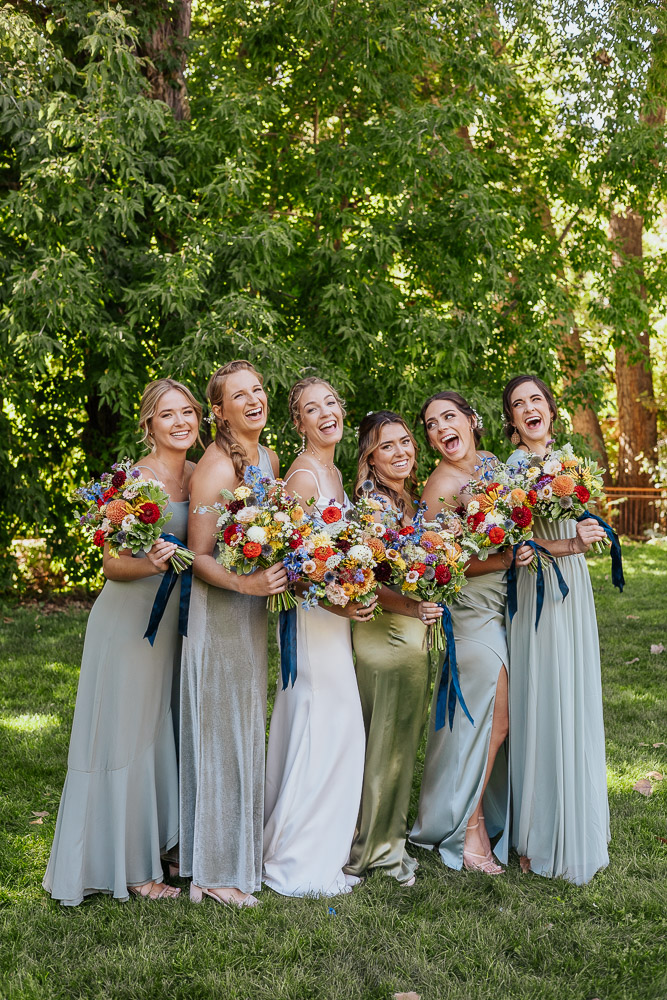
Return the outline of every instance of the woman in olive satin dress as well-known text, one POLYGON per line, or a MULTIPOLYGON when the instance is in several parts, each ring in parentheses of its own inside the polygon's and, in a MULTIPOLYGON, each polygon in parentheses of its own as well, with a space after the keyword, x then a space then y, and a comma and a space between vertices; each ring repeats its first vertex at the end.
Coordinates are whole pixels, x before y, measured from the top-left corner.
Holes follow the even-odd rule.
MULTIPOLYGON (((417 862, 406 851, 407 819, 415 762, 428 708, 430 683, 429 654, 424 642, 426 625, 438 620, 443 612, 437 604, 402 594, 400 590, 382 586, 379 598, 384 613, 371 622, 355 623, 353 634, 357 676, 366 732, 365 770, 357 829, 346 871, 357 876, 374 869, 385 871, 405 887, 414 884, 417 862)), ((363 482, 373 482, 373 494, 384 499, 402 525, 409 525, 416 508, 416 441, 402 418, 390 410, 367 414, 359 427, 359 457, 355 496, 360 496, 363 482)))

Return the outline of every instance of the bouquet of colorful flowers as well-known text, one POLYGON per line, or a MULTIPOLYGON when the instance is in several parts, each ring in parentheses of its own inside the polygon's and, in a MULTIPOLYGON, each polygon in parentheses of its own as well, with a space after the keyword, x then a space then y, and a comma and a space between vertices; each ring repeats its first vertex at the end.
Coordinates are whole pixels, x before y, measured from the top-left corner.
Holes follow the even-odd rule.
MULTIPOLYGON (((386 557, 391 567, 390 583, 400 586, 402 593, 419 595, 420 599, 450 605, 466 582, 464 569, 467 556, 456 539, 456 533, 445 518, 432 522, 425 522, 426 505, 419 505, 410 525, 399 527, 398 522, 386 526, 382 539, 386 547, 386 557)), ((445 649, 445 634, 441 621, 428 627, 428 646, 439 650, 445 649)))
POLYGON ((484 561, 491 551, 496 551, 526 541, 532 537, 533 512, 535 497, 521 486, 506 466, 499 463, 494 466, 492 481, 469 481, 464 490, 464 496, 456 512, 461 519, 463 530, 462 547, 484 561))
POLYGON ((372 604, 379 583, 389 579, 391 571, 381 537, 385 531, 384 525, 374 522, 374 513, 381 509, 381 504, 365 496, 353 506, 345 510, 341 504, 333 500, 314 519, 312 533, 286 563, 288 574, 297 574, 309 585, 302 602, 305 609, 321 604, 344 607, 351 601, 366 605, 372 604))
MULTIPOLYGON (((172 517, 171 512, 165 512, 170 497, 161 481, 144 478, 138 469, 131 469, 131 460, 125 459, 113 465, 111 471, 103 473, 98 481, 93 481, 75 491, 72 498, 74 502, 87 504, 87 509, 78 521, 97 547, 108 544, 110 554, 117 558, 121 549, 129 549, 134 555, 141 551, 148 552, 163 532, 164 527, 172 517)), ((175 572, 179 573, 191 565, 194 559, 194 553, 180 545, 169 561, 175 572)))
POLYGON ((533 503, 534 514, 551 521, 575 519, 587 511, 589 506, 603 496, 603 471, 594 460, 580 458, 575 455, 571 445, 567 443, 560 449, 551 452, 543 459, 538 460, 535 456, 527 456, 526 463, 520 467, 519 473, 523 478, 533 503))
MULTIPOLYGON (((244 575, 260 568, 268 568, 285 559, 291 552, 300 548, 312 530, 310 522, 298 500, 289 494, 282 480, 265 477, 257 466, 247 466, 244 475, 244 483, 233 491, 221 490, 224 503, 217 503, 211 507, 199 507, 200 512, 213 511, 218 514, 216 529, 218 545, 217 561, 227 569, 244 575)), ((268 596, 267 605, 270 611, 284 610, 297 606, 294 596, 289 590, 280 594, 268 596)))

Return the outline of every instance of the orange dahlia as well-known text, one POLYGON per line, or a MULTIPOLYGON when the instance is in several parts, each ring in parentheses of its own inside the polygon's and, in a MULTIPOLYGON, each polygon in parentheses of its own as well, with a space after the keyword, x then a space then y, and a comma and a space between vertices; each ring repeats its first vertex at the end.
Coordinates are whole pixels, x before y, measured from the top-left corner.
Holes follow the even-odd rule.
POLYGON ((382 542, 377 538, 371 536, 364 540, 364 544, 369 548, 377 558, 382 558, 385 553, 385 548, 382 542))
POLYGON ((424 548, 428 551, 438 550, 444 546, 444 539, 436 532, 427 530, 422 534, 420 544, 424 548))
POLYGON ((111 500, 107 505, 105 513, 110 522, 115 526, 120 526, 128 511, 128 507, 125 501, 119 500, 111 500))
POLYGON ((520 506, 524 504, 527 498, 527 494, 520 488, 516 488, 511 491, 510 497, 511 501, 514 506, 520 506))
POLYGON ((570 496, 574 492, 575 482, 569 475, 559 475, 553 479, 551 484, 553 492, 556 496, 570 496))

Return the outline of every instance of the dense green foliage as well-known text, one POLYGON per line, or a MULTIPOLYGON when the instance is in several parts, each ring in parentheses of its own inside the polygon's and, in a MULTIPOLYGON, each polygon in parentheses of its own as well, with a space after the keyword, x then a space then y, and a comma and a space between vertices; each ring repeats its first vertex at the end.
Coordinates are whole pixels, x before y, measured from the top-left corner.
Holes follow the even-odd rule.
MULTIPOLYGON (((650 644, 665 643, 667 551, 663 545, 636 545, 625 548, 627 588, 620 596, 610 583, 608 556, 590 560, 600 627, 612 836, 609 868, 585 887, 520 874, 516 856, 503 877, 449 871, 430 852, 420 851, 417 886, 406 890, 379 874, 348 896, 331 900, 288 900, 264 889, 259 909, 236 912, 209 902, 195 907, 185 899, 155 903, 133 900, 126 905, 99 896, 68 912, 47 898, 40 885, 50 848, 66 761, 86 616, 85 611, 5 607, 0 652, 3 687, 0 696, 0 802, 4 822, 0 837, 0 995, 8 1000, 68 1000, 107 997, 117 1000, 208 1000, 213 997, 249 1000, 391 1000, 393 992, 413 990, 425 1000, 583 1000, 663 1000, 666 994, 667 866, 667 782, 653 781, 653 796, 644 799, 631 786, 650 772, 667 770, 667 653, 651 654, 650 644)), ((279 665, 272 637, 271 672, 273 687, 279 665)), ((415 778, 411 817, 415 814, 419 775, 415 778)))
MULTIPOLYGON (((478 0, 418 3, 401 0, 194 0, 186 77, 191 119, 176 122, 168 106, 150 97, 141 42, 175 7, 169 0, 92 4, 78 0, 0 7, 0 343, 3 371, 0 394, 0 553, 18 533, 46 535, 73 583, 89 574, 86 558, 76 559, 65 495, 72 485, 121 454, 137 455, 134 421, 141 389, 149 378, 166 373, 185 379, 202 399, 210 370, 236 356, 250 357, 266 373, 271 396, 270 436, 288 462, 296 440, 286 421, 286 389, 304 370, 333 379, 347 398, 350 430, 369 409, 391 405, 413 421, 425 397, 446 386, 468 393, 490 429, 489 443, 500 444, 500 390, 508 375, 530 369, 563 387, 566 405, 603 394, 605 349, 619 337, 631 342, 664 290, 667 268, 659 247, 646 262, 644 300, 635 267, 613 269, 606 223, 615 205, 634 205, 652 224, 665 184, 663 134, 642 120, 643 94, 661 96, 654 51, 666 11, 655 3, 511 2, 491 6, 478 0), (564 336, 577 324, 584 347, 573 352, 564 336)), ((356 443, 349 432, 342 451, 342 464, 350 476, 356 443)))

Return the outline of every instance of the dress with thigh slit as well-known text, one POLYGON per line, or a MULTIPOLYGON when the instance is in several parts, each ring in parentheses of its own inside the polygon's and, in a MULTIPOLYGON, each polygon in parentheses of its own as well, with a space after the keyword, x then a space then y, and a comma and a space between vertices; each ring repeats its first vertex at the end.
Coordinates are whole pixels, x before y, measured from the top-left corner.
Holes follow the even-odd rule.
MULTIPOLYGON (((444 863, 452 869, 461 869, 467 824, 479 801, 486 773, 497 685, 501 669, 508 664, 505 629, 506 584, 504 571, 494 571, 470 579, 451 608, 457 663, 463 696, 474 721, 473 726, 457 704, 452 731, 447 720, 441 730, 435 731, 435 708, 440 673, 436 673, 423 777, 417 818, 409 838, 412 843, 428 849, 437 848, 444 863)), ((491 838, 503 830, 507 806, 507 758, 503 746, 498 752, 484 796, 483 809, 488 833, 491 838)))

